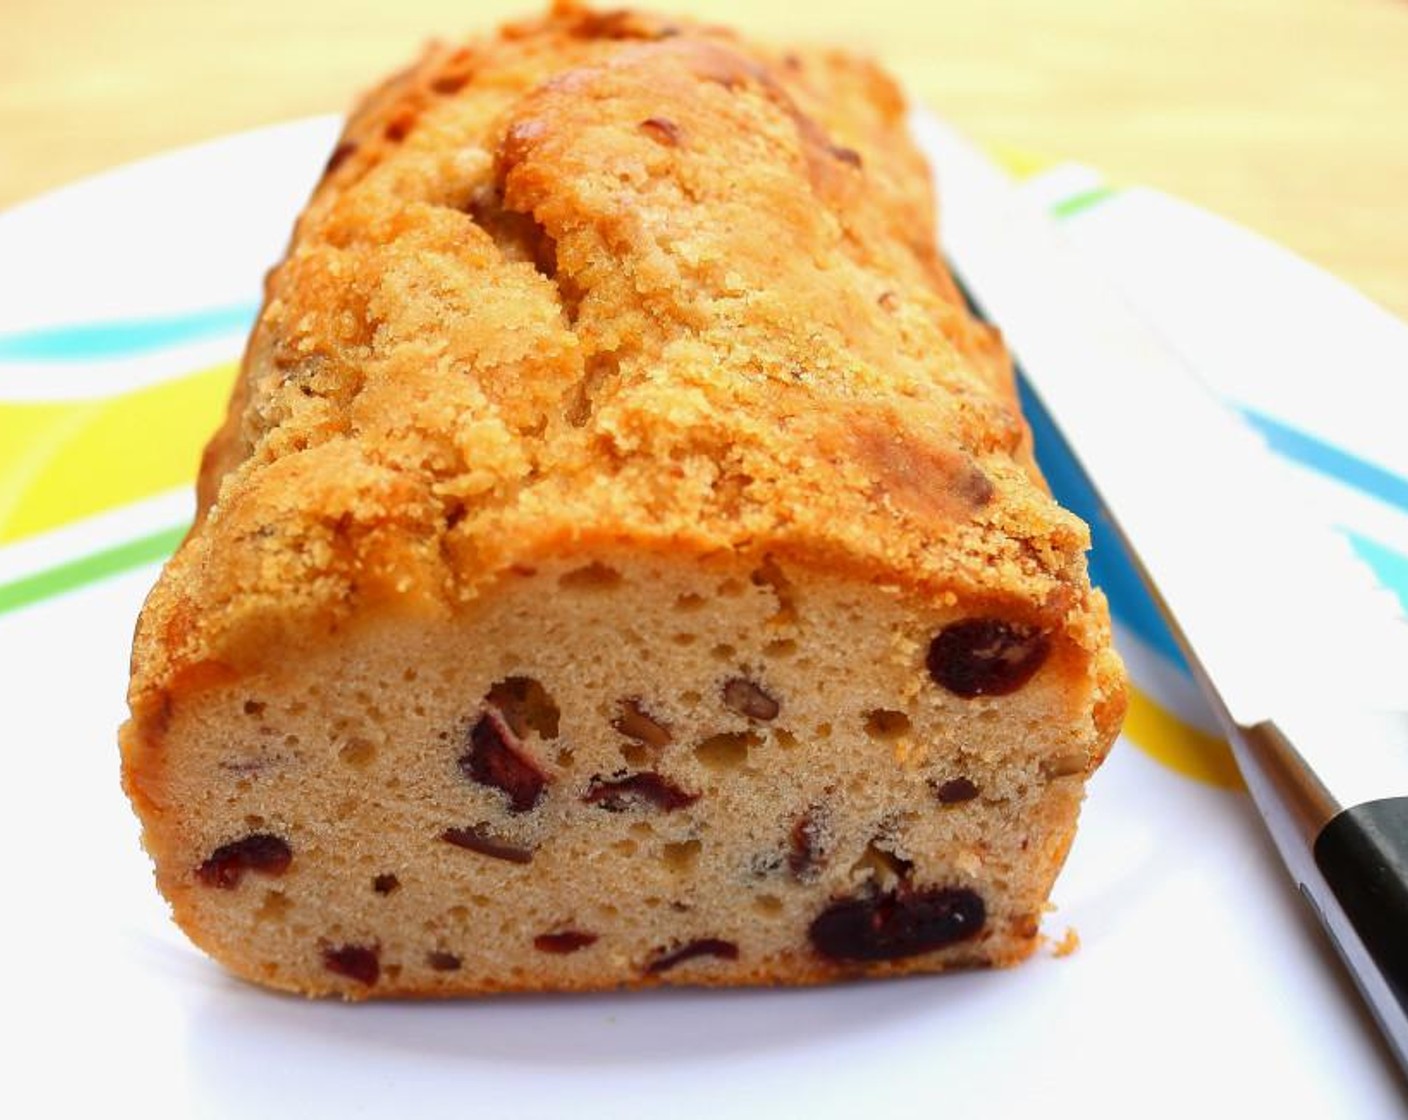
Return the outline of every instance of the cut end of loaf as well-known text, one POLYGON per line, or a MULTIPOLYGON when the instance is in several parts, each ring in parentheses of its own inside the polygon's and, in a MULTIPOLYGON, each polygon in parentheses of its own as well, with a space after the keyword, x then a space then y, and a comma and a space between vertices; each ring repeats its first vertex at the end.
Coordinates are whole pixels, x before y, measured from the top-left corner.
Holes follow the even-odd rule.
POLYGON ((1086 776, 1098 763, 1112 731, 1098 722, 1108 667, 1058 631, 956 604, 937 608, 891 588, 824 575, 772 557, 722 560, 607 553, 515 567, 474 609, 454 621, 369 620, 304 658, 278 660, 161 706, 127 733, 128 786, 139 791, 160 883, 190 937, 238 974, 273 987, 344 998, 675 984, 810 983, 845 977, 1012 963, 1031 953, 1048 892, 1070 842, 1086 776))

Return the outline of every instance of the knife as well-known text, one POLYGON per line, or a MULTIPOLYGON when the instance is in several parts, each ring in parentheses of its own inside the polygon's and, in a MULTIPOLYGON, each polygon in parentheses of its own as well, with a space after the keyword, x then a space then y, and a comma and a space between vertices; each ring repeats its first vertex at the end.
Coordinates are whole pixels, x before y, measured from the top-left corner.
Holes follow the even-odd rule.
MULTIPOLYGON (((931 117, 919 116, 913 127, 937 169, 946 250, 958 281, 983 317, 999 325, 1025 377, 1063 435, 1143 576, 1224 729, 1250 793, 1298 889, 1328 934, 1403 1069, 1408 1073, 1408 626, 1342 537, 1310 517, 1268 449, 1064 241, 1049 217, 1024 205, 1007 176, 961 136, 931 117)), ((1320 371, 1331 391, 1333 371, 1320 371)))

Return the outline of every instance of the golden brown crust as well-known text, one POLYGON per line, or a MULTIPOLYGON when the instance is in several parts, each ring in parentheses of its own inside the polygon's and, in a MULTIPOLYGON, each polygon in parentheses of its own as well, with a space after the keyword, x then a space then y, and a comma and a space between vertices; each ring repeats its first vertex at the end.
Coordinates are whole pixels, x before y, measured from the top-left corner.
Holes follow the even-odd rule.
MULTIPOLYGON (((1109 646, 1107 607, 1086 579, 1087 528, 1053 502, 1035 466, 1007 355, 995 331, 969 317, 938 255, 928 172, 907 135, 903 97, 876 66, 837 52, 775 52, 690 22, 560 4, 548 15, 458 48, 437 47, 372 93, 354 113, 294 234, 288 257, 273 271, 227 417, 201 463, 198 522, 147 601, 135 641, 123 772, 160 870, 175 833, 163 830, 164 740, 174 705, 262 669, 274 649, 289 659, 372 617, 466 618, 507 577, 568 554, 617 549, 646 555, 769 557, 814 573, 898 590, 936 608, 986 612, 1033 625, 1051 637, 1052 667, 1093 710, 1097 766, 1123 716, 1123 673, 1109 646)), ((769 965, 755 979, 814 983, 838 973, 803 962, 769 965)), ((1005 949, 1005 964, 1030 952, 1036 927, 1005 949)))
POLYGON ((223 659, 271 627, 322 630, 376 599, 454 611, 501 569, 580 531, 666 548, 791 550, 895 584, 1008 600, 1055 624, 1057 612, 1085 612, 1084 527, 1047 498, 1031 465, 1003 351, 960 307, 936 255, 927 176, 906 134, 902 98, 876 68, 840 54, 776 54, 686 22, 568 8, 457 51, 435 48, 414 68, 383 86, 352 119, 331 171, 300 222, 289 257, 274 273, 227 422, 208 452, 201 476, 202 527, 172 564, 144 615, 134 694, 160 687, 184 664, 223 659))

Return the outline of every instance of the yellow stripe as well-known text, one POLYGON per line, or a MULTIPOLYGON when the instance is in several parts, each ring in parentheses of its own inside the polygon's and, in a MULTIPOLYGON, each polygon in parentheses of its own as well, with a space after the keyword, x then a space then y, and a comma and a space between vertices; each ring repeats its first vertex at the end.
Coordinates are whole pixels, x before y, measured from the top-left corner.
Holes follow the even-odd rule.
POLYGON ((1056 158, 1035 153, 1027 149, 995 144, 984 147, 986 151, 1010 176, 1018 180, 1027 180, 1057 165, 1063 161, 1056 158))
POLYGON ((237 365, 227 363, 106 400, 0 403, 0 544, 13 542, 189 483, 195 476, 203 447, 221 419, 237 365))
POLYGON ((1162 707, 1145 693, 1131 686, 1124 735, 1151 757, 1180 774, 1204 783, 1227 789, 1243 789, 1243 783, 1230 750, 1225 741, 1193 727, 1162 707))

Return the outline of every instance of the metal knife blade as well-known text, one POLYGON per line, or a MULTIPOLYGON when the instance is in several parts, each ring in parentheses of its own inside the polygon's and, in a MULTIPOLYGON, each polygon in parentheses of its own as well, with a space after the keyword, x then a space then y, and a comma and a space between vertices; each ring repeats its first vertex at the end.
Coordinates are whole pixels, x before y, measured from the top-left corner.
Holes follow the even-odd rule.
POLYGON ((1139 566, 1224 726, 1251 793, 1294 879, 1333 939, 1401 1064, 1408 1070, 1408 627, 1345 541, 1308 514, 1295 489, 1263 444, 1064 241, 1048 217, 1023 205, 1007 177, 978 150, 935 119, 920 115, 913 128, 935 165, 943 222, 943 244, 959 280, 986 317, 998 324, 1031 385, 1072 449, 1139 566))

